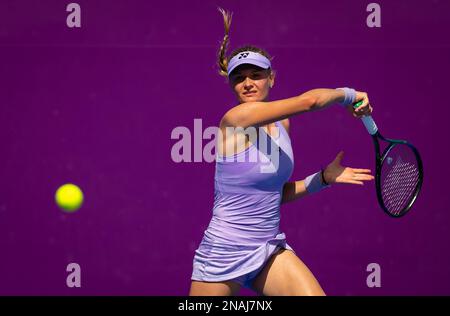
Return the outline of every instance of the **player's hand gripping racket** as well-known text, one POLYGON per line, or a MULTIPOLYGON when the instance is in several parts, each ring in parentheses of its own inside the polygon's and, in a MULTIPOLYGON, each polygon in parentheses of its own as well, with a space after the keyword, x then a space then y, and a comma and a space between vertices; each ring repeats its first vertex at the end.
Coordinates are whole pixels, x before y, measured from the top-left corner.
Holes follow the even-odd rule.
MULTIPOLYGON (((423 165, 418 150, 411 144, 403 140, 397 140, 384 138, 380 133, 374 121, 371 116, 362 116, 362 120, 367 130, 372 137, 375 146, 376 166, 375 182, 378 201, 382 209, 389 215, 393 217, 400 217, 406 214, 410 209, 416 200, 421 188, 423 180, 423 165), (380 140, 389 143, 384 151, 380 154, 380 140)), ((360 101, 352 106, 355 108, 359 107, 364 102, 360 101)))

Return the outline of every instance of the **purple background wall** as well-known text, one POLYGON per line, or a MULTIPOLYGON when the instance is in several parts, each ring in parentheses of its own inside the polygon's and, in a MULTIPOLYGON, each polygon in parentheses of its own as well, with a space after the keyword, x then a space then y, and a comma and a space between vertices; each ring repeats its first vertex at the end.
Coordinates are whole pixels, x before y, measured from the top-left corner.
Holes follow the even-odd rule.
MULTIPOLYGON (((234 12, 231 34, 231 49, 249 43, 264 47, 275 57, 273 64, 278 76, 271 98, 278 99, 297 95, 313 88, 348 86, 368 92, 374 108, 374 116, 385 136, 410 140, 421 152, 425 170, 424 186, 419 199, 408 216, 396 220, 385 215, 377 205, 373 182, 365 186, 337 186, 319 194, 282 206, 282 227, 290 244, 310 268, 328 295, 450 295, 449 219, 447 183, 449 178, 447 117, 450 113, 447 97, 450 62, 450 2, 445 0, 380 1, 382 28, 366 27, 366 7, 371 1, 351 0, 327 1, 137 1, 80 0, 82 25, 79 30, 66 27, 66 6, 70 1, 26 1, 0 0, 0 295, 184 295, 188 292, 194 252, 212 215, 214 163, 174 163, 171 158, 171 130, 180 125, 193 130, 194 118, 202 118, 203 127, 216 126, 224 112, 236 103, 224 79, 216 74, 215 54, 223 34, 221 17, 216 8, 222 6, 234 12), (54 204, 54 193, 59 186, 68 182, 78 184, 85 193, 85 203, 77 213, 65 214, 54 204), (81 265, 82 288, 66 287, 66 267, 71 261, 81 265), (381 266, 381 288, 368 288, 366 266, 373 261, 381 266)), ((291 133, 296 163, 292 180, 302 179, 334 159, 339 150, 345 150, 344 165, 374 168, 372 142, 360 122, 337 106, 325 110, 291 118, 291 133)))

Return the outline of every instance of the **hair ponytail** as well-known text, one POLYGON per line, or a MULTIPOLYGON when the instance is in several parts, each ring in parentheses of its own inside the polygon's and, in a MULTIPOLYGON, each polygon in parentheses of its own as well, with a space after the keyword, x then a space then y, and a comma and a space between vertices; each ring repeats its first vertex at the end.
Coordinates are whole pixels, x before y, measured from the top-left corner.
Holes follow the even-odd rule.
POLYGON ((229 41, 229 32, 232 20, 232 13, 223 9, 219 7, 218 9, 221 13, 223 17, 224 23, 225 34, 223 39, 219 50, 218 55, 219 74, 226 77, 228 76, 227 69, 228 65, 228 61, 226 55, 226 51, 228 47, 229 41))
MULTIPOLYGON (((228 77, 228 73, 227 71, 228 65, 228 61, 233 57, 239 53, 246 51, 250 51, 258 53, 264 56, 270 60, 273 60, 269 53, 265 50, 261 48, 252 45, 248 45, 242 46, 236 49, 226 58, 226 51, 228 47, 229 42, 229 32, 232 20, 232 13, 223 9, 219 7, 218 9, 221 13, 223 17, 224 24, 225 34, 218 52, 218 59, 219 73, 221 76, 228 77)), ((274 70, 270 69, 270 73, 274 70)))

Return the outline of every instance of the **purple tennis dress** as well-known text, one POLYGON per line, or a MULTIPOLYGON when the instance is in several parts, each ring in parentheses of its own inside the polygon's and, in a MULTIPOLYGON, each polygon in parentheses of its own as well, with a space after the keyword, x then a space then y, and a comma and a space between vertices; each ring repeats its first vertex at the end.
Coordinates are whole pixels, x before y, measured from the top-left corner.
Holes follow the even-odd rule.
POLYGON ((246 287, 250 287, 254 278, 263 268, 265 264, 272 255, 281 248, 292 249, 286 242, 284 233, 279 230, 280 214, 280 206, 283 187, 292 174, 294 163, 292 149, 289 135, 280 122, 275 122, 278 129, 278 138, 272 137, 265 132, 261 133, 256 142, 243 151, 232 156, 226 156, 216 155, 215 186, 213 216, 198 248, 194 254, 192 280, 215 282, 232 280, 246 287), (260 142, 265 137, 265 146, 260 142), (278 159, 271 159, 276 153, 278 159))

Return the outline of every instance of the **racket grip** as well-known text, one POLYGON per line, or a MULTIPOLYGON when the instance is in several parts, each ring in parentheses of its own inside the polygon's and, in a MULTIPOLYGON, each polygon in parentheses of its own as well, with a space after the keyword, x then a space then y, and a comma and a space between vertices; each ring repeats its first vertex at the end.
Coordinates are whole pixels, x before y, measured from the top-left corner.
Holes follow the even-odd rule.
POLYGON ((374 135, 377 133, 378 129, 376 125, 376 124, 371 116, 363 116, 361 119, 368 132, 370 135, 374 135))
MULTIPOLYGON (((375 122, 371 116, 369 115, 370 116, 365 116, 361 117, 361 119, 369 134, 372 135, 376 134, 378 130, 377 126, 375 122)), ((364 101, 360 101, 353 105, 353 106, 355 109, 360 106, 363 102, 364 101)))

